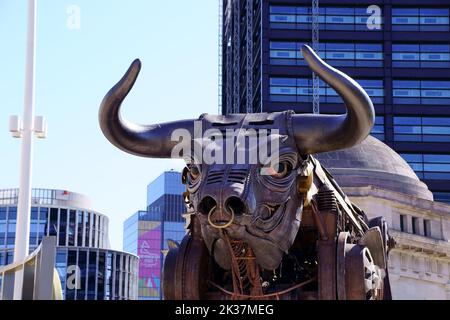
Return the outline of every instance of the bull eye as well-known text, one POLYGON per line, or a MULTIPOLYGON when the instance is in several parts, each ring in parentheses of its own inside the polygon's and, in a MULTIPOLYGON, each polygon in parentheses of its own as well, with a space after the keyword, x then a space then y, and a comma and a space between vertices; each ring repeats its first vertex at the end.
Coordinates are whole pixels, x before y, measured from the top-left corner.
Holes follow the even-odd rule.
POLYGON ((290 173, 293 169, 292 163, 285 161, 277 163, 276 163, 271 166, 268 170, 268 174, 272 177, 278 179, 282 179, 289 175, 290 173))
POLYGON ((192 181, 193 181, 197 180, 200 176, 200 174, 201 174, 199 169, 196 165, 192 165, 188 167, 189 171, 189 176, 192 181))

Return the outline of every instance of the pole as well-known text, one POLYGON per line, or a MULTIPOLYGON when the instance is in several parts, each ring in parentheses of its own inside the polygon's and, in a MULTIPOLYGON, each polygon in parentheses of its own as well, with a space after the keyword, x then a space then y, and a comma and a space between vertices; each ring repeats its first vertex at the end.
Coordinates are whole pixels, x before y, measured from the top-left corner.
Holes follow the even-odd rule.
MULTIPOLYGON (((36 0, 28 0, 28 17, 27 40, 26 67, 24 108, 23 117, 23 136, 21 148, 20 173, 18 204, 15 245, 14 250, 14 262, 23 261, 29 253, 29 238, 30 222, 31 200, 31 186, 32 166, 34 109, 35 101, 34 97, 35 83, 35 53, 36 49, 35 45, 36 35, 36 0)), ((14 295, 14 300, 22 300, 23 276, 23 269, 16 272, 15 278, 14 295)))

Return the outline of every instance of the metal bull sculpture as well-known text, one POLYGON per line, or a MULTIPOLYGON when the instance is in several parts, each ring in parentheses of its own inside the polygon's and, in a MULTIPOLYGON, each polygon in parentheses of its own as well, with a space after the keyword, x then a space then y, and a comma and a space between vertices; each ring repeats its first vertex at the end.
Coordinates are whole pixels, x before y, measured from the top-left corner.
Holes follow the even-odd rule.
MULTIPOLYGON (((135 155, 156 158, 178 157, 187 159, 187 165, 183 173, 183 181, 187 187, 185 199, 188 210, 188 232, 180 246, 172 242, 165 263, 163 277, 163 293, 167 299, 390 299, 387 258, 391 243, 384 218, 368 220, 365 214, 347 198, 332 177, 311 154, 349 148, 363 141, 369 134, 374 122, 374 108, 366 92, 351 78, 323 62, 309 47, 303 46, 303 54, 310 68, 342 97, 348 111, 343 115, 308 115, 289 112, 217 116, 203 115, 199 119, 144 126, 130 123, 122 119, 119 112, 121 104, 131 89, 140 71, 140 62, 136 60, 118 84, 105 96, 100 109, 99 118, 102 131, 110 142, 124 151, 135 155), (238 136, 247 136, 250 130, 260 139, 263 135, 269 143, 279 141, 277 151, 268 153, 267 163, 217 161, 209 164, 198 160, 207 146, 219 143, 218 135, 238 128, 238 136), (179 129, 194 139, 185 142, 180 152, 173 153, 180 145, 180 141, 172 134, 179 129)), ((255 148, 241 146, 246 160, 258 152, 255 148)), ((222 155, 217 155, 216 159, 223 160, 222 155)))

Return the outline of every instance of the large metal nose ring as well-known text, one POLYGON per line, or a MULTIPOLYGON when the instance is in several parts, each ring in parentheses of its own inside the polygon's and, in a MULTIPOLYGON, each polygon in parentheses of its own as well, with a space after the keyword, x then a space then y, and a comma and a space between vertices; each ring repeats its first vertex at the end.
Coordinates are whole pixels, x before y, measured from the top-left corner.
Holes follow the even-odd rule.
POLYGON ((218 206, 216 206, 212 208, 208 214, 208 221, 211 226, 217 229, 223 229, 227 228, 234 222, 235 216, 234 210, 231 208, 229 208, 232 214, 230 220, 226 224, 222 225, 220 225, 213 223, 211 218, 212 214, 216 208, 218 206))

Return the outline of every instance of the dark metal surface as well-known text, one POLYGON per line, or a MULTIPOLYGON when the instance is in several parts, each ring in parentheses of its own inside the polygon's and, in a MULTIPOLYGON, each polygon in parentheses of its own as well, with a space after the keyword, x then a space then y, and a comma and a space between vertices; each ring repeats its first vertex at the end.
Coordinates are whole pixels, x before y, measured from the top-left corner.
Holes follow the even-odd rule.
POLYGON ((176 288, 175 279, 176 267, 176 263, 179 253, 178 248, 171 248, 168 252, 165 258, 162 277, 162 283, 161 283, 163 299, 168 300, 176 300, 176 288))
POLYGON ((307 154, 311 154, 348 148, 361 142, 368 136, 375 121, 375 111, 371 100, 363 88, 355 81, 347 75, 325 63, 310 47, 304 45, 302 49, 303 55, 312 71, 316 73, 321 79, 332 87, 342 98, 347 108, 347 115, 296 115, 293 119, 293 131, 298 145, 299 151, 307 154))
POLYGON ((168 158, 178 141, 170 141, 173 130, 182 129, 190 135, 188 153, 176 156, 192 158, 183 172, 183 181, 186 185, 185 201, 190 219, 189 232, 180 245, 169 250, 164 268, 163 287, 165 298, 178 300, 214 298, 225 299, 296 299, 307 298, 330 299, 364 299, 375 295, 367 295, 368 280, 378 279, 378 272, 369 253, 373 251, 380 268, 385 268, 386 243, 371 235, 357 245, 369 229, 365 213, 353 205, 330 175, 310 154, 350 147, 360 142, 369 134, 374 122, 373 105, 364 90, 354 80, 323 62, 306 45, 302 51, 311 69, 341 95, 347 107, 347 114, 336 116, 314 115, 296 115, 289 111, 285 112, 220 116, 202 115, 198 120, 202 126, 194 133, 194 119, 154 125, 136 125, 123 120, 120 115, 120 106, 135 82, 141 67, 140 61, 136 60, 121 80, 104 98, 99 113, 100 126, 106 138, 121 150, 140 156, 159 158, 168 158), (268 136, 269 141, 279 139, 279 149, 268 156, 276 159, 285 169, 282 174, 275 172, 264 174, 261 163, 255 164, 247 160, 257 151, 245 146, 245 163, 207 164, 198 160, 206 142, 212 141, 204 134, 212 129, 218 131, 250 129, 268 136), (374 270, 367 279, 362 270, 374 270), (198 150, 190 145, 193 141, 203 147, 198 150))
MULTIPOLYGON (((347 107, 347 114, 334 116, 326 115, 296 115, 292 117, 292 133, 301 154, 311 154, 336 150, 350 147, 359 143, 367 137, 373 127, 375 116, 373 105, 366 92, 360 87, 358 83, 343 73, 322 61, 306 44, 302 50, 306 61, 312 70, 324 81, 334 88, 343 99, 347 107)), ((179 142, 170 141, 172 132, 177 129, 186 129, 193 137, 194 129, 193 119, 160 124, 146 125, 140 125, 129 122, 123 119, 120 114, 120 108, 123 101, 131 90, 137 78, 141 68, 140 60, 135 60, 121 80, 107 93, 102 102, 99 113, 99 120, 101 128, 106 138, 117 147, 122 150, 138 156, 160 158, 170 158, 173 147, 179 142)), ((213 120, 220 122, 232 117, 215 116, 213 120)))
POLYGON ((349 244, 346 248, 345 266, 346 270, 345 278, 346 282, 346 300, 377 300, 381 299, 382 282, 381 275, 378 273, 369 249, 366 247, 361 245, 349 244))
POLYGON ((367 247, 371 250, 372 256, 376 265, 383 269, 387 269, 386 252, 385 243, 383 240, 381 232, 379 227, 375 226, 367 231, 364 236, 364 237, 359 240, 358 244, 363 245, 367 247))
MULTIPOLYGON (((392 297, 386 294, 389 289, 386 285, 389 281, 386 275, 387 268, 378 265, 376 261, 373 259, 373 255, 379 255, 384 252, 381 244, 375 241, 370 243, 371 248, 365 245, 352 243, 351 234, 348 232, 340 232, 337 242, 337 266, 336 270, 337 288, 337 296, 338 300, 388 300, 392 297)), ((373 231, 368 233, 368 237, 372 238, 375 233, 373 231)), ((378 230, 378 228, 374 228, 373 230, 378 230)))
POLYGON ((164 299, 169 300, 197 300, 204 299, 206 294, 208 277, 206 275, 210 272, 208 271, 210 258, 204 243, 200 240, 194 238, 190 235, 186 235, 179 249, 171 249, 166 258, 163 271, 163 291, 164 299))
POLYGON ((318 241, 318 252, 317 256, 318 266, 318 292, 320 300, 335 300, 337 287, 336 278, 336 266, 337 262, 336 257, 336 242, 339 212, 334 191, 327 185, 322 185, 317 194, 316 200, 312 202, 311 206, 317 222, 320 238, 318 241))
POLYGON ((130 92, 139 74, 141 67, 141 61, 135 60, 121 80, 106 94, 101 104, 99 112, 99 121, 102 132, 109 141, 118 148, 131 154, 144 157, 165 158, 170 158, 172 149, 178 142, 171 141, 171 135, 173 131, 180 128, 184 128, 192 133, 193 131, 193 120, 184 120, 161 124, 145 125, 140 125, 124 120, 120 114, 120 108, 124 99, 130 92))
POLYGON ((336 271, 337 293, 337 300, 347 300, 346 287, 346 262, 347 246, 350 240, 350 232, 340 232, 337 240, 336 263, 336 271))
MULTIPOLYGON (((388 226, 385 217, 380 216, 372 219, 369 222, 369 227, 373 228, 374 227, 378 227, 381 232, 381 236, 383 240, 385 256, 387 258, 391 249, 395 248, 395 240, 389 235, 388 230, 388 226)), ((386 260, 386 265, 385 269, 386 275, 383 280, 383 300, 391 300, 392 298, 391 287, 390 283, 389 276, 388 260, 386 260)))

